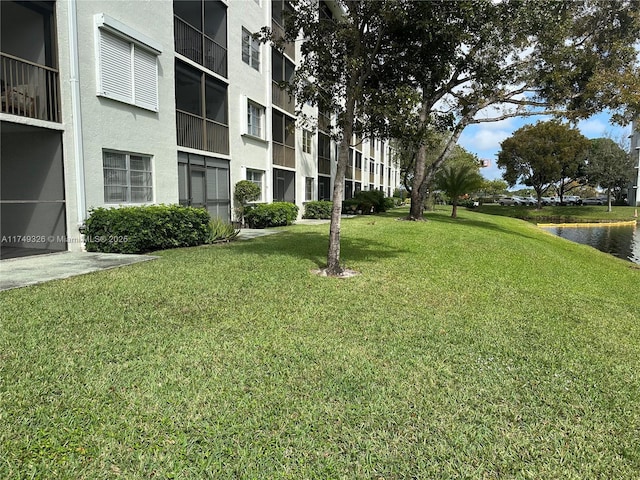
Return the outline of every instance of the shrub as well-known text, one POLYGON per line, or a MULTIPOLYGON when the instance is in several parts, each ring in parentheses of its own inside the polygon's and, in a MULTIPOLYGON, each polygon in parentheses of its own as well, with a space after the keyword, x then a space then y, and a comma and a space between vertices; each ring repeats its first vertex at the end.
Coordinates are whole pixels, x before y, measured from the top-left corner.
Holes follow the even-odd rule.
POLYGON ((351 198, 353 199, 348 199, 343 201, 342 206, 342 213, 345 214, 356 214, 360 210, 359 205, 360 207, 360 203, 358 200, 351 198))
POLYGON ((257 200, 260 196, 261 190, 258 185, 248 180, 242 180, 236 183, 234 191, 234 197, 236 201, 236 216, 240 223, 244 225, 244 215, 247 203, 257 200))
POLYGON ((396 197, 386 197, 385 199, 384 197, 384 202, 385 210, 387 210, 401 205, 402 201, 400 198, 396 197))
POLYGON ((210 235, 210 215, 205 209, 175 205, 151 205, 116 208, 95 208, 90 211, 90 215, 80 230, 85 235, 86 250, 92 252, 117 253, 143 253, 156 250, 199 245, 206 243, 210 235))
POLYGON ((297 217, 299 208, 294 204, 287 202, 275 202, 270 204, 257 204, 247 207, 245 214, 246 221, 250 228, 263 228, 289 225, 293 223, 297 217))
POLYGON ((239 234, 240 230, 236 228, 231 224, 217 218, 211 220, 210 225, 209 237, 207 243, 211 243, 226 242, 230 241, 236 238, 239 234))
POLYGON ((378 190, 369 190, 367 191, 360 191, 356 193, 352 199, 346 200, 343 204, 343 211, 366 214, 384 212, 387 208, 384 193, 378 190))
POLYGON ((302 218, 309 219, 330 219, 332 211, 333 206, 333 202, 329 201, 312 201, 304 203, 305 210, 302 218))

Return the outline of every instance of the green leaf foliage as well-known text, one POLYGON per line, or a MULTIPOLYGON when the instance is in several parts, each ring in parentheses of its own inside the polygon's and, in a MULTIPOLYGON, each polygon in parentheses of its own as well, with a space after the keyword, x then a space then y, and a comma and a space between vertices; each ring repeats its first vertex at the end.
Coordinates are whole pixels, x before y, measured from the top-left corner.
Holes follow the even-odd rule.
POLYGON ((244 205, 249 202, 257 200, 260 196, 261 190, 259 186, 253 182, 248 180, 241 180, 235 184, 234 199, 242 205, 244 205))
POLYGON ((81 229, 84 235, 87 251, 93 252, 137 254, 164 249, 200 245, 208 241, 210 233, 209 227, 210 217, 205 209, 176 205, 150 205, 115 208, 96 208, 91 210, 90 215, 81 229))
POLYGON ((586 170, 589 185, 598 186, 610 192, 617 193, 621 192, 624 187, 625 189, 632 178, 634 170, 634 162, 631 156, 612 140, 607 138, 590 139, 590 145, 588 157, 588 164, 586 170))
POLYGON ((451 217, 457 218, 457 207, 460 197, 466 194, 473 193, 483 185, 483 177, 477 172, 477 168, 464 163, 453 163, 442 168, 436 177, 436 187, 452 199, 453 208, 451 217))
POLYGON ((503 178, 512 186, 519 182, 535 189, 538 199, 548 187, 566 177, 570 169, 567 165, 575 165, 575 172, 581 158, 583 163, 589 146, 588 140, 576 129, 557 121, 547 121, 525 126, 519 129, 509 138, 502 142, 497 162, 498 166, 504 169, 503 178))
POLYGON ((312 201, 304 203, 304 211, 303 218, 308 219, 330 219, 333 205, 333 202, 329 201, 312 201))
POLYGON ((208 241, 207 243, 212 243, 227 242, 232 240, 236 238, 239 234, 240 230, 234 227, 233 225, 218 218, 216 218, 211 220, 210 225, 210 231, 208 241))
POLYGON ((264 228, 291 225, 296 220, 298 213, 298 208, 295 204, 287 202, 274 202, 270 204, 260 204, 249 206, 245 214, 245 219, 250 228, 264 228))

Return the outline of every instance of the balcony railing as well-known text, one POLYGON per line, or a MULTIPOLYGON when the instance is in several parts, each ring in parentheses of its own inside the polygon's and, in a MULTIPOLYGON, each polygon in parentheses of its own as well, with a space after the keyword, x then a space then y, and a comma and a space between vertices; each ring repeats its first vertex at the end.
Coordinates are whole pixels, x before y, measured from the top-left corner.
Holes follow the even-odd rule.
POLYGON ((0 61, 1 112, 26 117, 60 123, 60 100, 58 71, 52 68, 27 61, 1 52, 0 61))
POLYGON ((175 51, 214 72, 222 76, 227 77, 227 49, 216 42, 178 17, 174 17, 175 51))
POLYGON ((372 172, 370 172, 369 175, 369 183, 374 183, 375 181, 375 174, 372 172))
MULTIPOLYGON (((284 38, 285 32, 283 27, 274 20, 272 18, 272 28, 273 34, 275 39, 284 38)), ((295 44, 292 42, 284 42, 284 53, 287 55, 295 62, 295 44)))
POLYGON ((355 180, 361 181, 362 179, 362 170, 358 168, 356 168, 355 171, 355 180))
POLYGON ((295 168, 295 148, 283 145, 278 143, 272 142, 273 164, 290 168, 295 168))
POLYGON ((295 115, 295 103, 292 96, 283 88, 279 86, 277 82, 272 82, 272 103, 281 108, 290 114, 295 115))
POLYGON ((331 160, 328 158, 322 157, 318 157, 318 173, 323 174, 330 175, 331 173, 331 160))
POLYGON ((229 137, 228 126, 182 111, 176 110, 177 139, 178 145, 191 148, 222 154, 229 154, 229 137))

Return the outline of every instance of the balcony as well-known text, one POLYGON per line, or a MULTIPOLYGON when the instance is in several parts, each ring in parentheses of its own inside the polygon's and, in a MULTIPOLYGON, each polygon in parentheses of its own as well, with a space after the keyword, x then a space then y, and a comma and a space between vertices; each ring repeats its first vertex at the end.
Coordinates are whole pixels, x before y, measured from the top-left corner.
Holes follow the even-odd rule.
POLYGON ((272 142, 273 159, 272 160, 274 165, 283 166, 289 168, 295 168, 295 148, 274 142, 272 142))
POLYGON ((272 81, 272 103, 280 108, 281 108, 292 115, 295 115, 295 103, 293 98, 284 88, 280 87, 278 83, 272 81))
POLYGON ((177 138, 178 145, 225 155, 229 155, 229 135, 228 126, 182 111, 176 110, 177 138))
POLYGON ((330 175, 331 173, 331 160, 328 158, 318 156, 318 173, 321 174, 330 175))
POLYGON ((186 57, 220 75, 227 78, 227 49, 213 40, 175 15, 174 20, 175 48, 175 52, 186 57))
MULTIPOLYGON (((274 38, 280 39, 284 38, 285 34, 284 28, 278 23, 272 19, 272 30, 274 38)), ((284 42, 283 46, 284 46, 283 52, 292 60, 295 61, 295 44, 292 42, 284 42)))
POLYGON ((35 63, 4 53, 0 53, 0 77, 1 97, 0 112, 30 118, 60 123, 60 106, 59 75, 56 69, 35 63))

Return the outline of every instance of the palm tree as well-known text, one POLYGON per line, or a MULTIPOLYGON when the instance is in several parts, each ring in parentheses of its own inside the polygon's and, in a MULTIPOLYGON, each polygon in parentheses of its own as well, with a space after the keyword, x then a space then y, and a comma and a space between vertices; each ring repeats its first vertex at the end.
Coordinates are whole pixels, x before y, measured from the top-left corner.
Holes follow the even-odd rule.
POLYGON ((478 189, 482 184, 483 178, 474 167, 462 164, 455 164, 446 166, 440 170, 436 177, 436 187, 452 199, 453 210, 451 216, 453 218, 457 218, 457 209, 459 197, 465 194, 470 193, 478 189))

